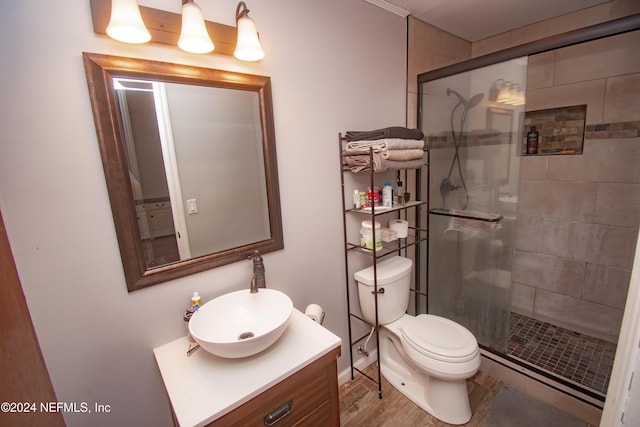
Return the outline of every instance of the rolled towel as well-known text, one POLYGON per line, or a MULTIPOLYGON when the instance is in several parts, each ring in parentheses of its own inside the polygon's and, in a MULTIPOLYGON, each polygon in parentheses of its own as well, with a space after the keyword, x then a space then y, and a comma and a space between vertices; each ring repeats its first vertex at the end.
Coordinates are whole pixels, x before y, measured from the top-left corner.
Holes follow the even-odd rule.
POLYGON ((385 138, 387 139, 374 140, 352 141, 347 143, 344 150, 351 153, 349 154, 357 154, 358 151, 363 154, 368 153, 371 148, 376 152, 396 150, 423 149, 425 144, 423 140, 394 138, 385 138))
MULTIPOLYGON (((377 153, 374 153, 373 158, 373 170, 377 172, 381 172, 389 170, 418 169, 425 165, 422 158, 413 160, 397 161, 385 159, 377 153)), ((354 155, 352 156, 345 156, 345 161, 352 171, 352 172, 356 173, 370 168, 370 159, 369 155, 354 155)))
POLYGON ((384 159, 398 161, 402 161, 422 159, 424 155, 424 151, 420 149, 410 149, 406 150, 393 150, 385 151, 378 154, 384 159))
POLYGON ((349 141, 370 140, 374 140, 388 138, 415 139, 424 139, 424 133, 418 129, 411 129, 404 127, 395 126, 369 131, 347 131, 344 138, 349 141))
MULTIPOLYGON (((373 155, 378 155, 384 159, 400 161, 409 160, 421 159, 424 155, 424 151, 420 149, 408 149, 406 150, 398 150, 378 151, 374 151, 373 155)), ((355 150, 346 150, 342 153, 346 156, 363 155, 369 156, 369 150, 361 150, 357 149, 355 150)))
MULTIPOLYGON (((352 172, 356 173, 369 168, 370 164, 370 155, 351 155, 345 156, 345 161, 350 168, 352 172)), ((373 171, 380 171, 382 164, 383 158, 379 154, 375 153, 373 155, 373 171)))

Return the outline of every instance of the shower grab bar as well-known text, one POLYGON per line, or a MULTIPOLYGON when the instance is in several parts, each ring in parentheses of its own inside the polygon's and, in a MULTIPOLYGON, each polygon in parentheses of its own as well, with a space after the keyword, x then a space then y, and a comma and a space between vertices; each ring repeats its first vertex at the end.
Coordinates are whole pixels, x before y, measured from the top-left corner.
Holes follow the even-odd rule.
POLYGON ((487 222, 497 222, 503 219, 503 215, 491 213, 486 213, 475 211, 455 209, 441 208, 433 208, 428 211, 432 214, 437 215, 455 217, 469 219, 487 222))

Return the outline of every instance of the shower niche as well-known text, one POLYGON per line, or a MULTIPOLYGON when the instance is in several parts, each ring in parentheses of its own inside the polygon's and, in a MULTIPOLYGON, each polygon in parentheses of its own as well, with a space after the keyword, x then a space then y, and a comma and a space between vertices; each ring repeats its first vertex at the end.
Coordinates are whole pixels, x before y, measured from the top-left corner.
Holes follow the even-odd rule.
POLYGON ((582 154, 584 145, 585 125, 587 110, 587 104, 524 112, 524 116, 522 134, 524 135, 521 152, 522 155, 561 155, 582 154), (527 148, 527 136, 534 127, 538 137, 536 153, 528 153, 527 148))

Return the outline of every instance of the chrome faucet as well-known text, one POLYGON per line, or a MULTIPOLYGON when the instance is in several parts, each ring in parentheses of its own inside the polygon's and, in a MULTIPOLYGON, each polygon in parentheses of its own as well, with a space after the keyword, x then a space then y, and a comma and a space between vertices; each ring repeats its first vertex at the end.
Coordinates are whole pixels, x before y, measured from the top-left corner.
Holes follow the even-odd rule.
POLYGON ((257 293, 259 288, 266 288, 265 269, 263 259, 260 255, 259 251, 256 250, 253 254, 248 257, 253 260, 253 276, 251 280, 250 293, 257 293))

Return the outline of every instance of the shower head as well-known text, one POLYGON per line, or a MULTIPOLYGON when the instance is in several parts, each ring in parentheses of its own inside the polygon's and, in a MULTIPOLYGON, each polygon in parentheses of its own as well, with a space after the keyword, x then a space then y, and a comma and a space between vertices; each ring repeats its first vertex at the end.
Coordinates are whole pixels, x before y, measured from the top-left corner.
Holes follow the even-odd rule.
POLYGON ((480 103, 484 97, 484 93, 480 93, 475 95, 468 101, 468 103, 466 107, 468 109, 470 109, 474 107, 480 103))
POLYGON ((466 107, 467 103, 466 99, 456 91, 450 88, 447 88, 447 96, 449 96, 452 94, 453 94, 458 97, 459 101, 462 105, 466 107))
POLYGON ((484 97, 484 93, 480 93, 475 95, 468 101, 461 95, 456 91, 450 88, 447 88, 447 96, 454 94, 458 98, 460 103, 468 110, 474 107, 481 102, 484 97))

